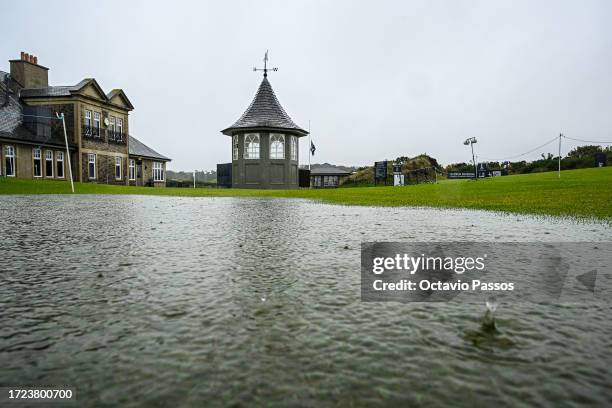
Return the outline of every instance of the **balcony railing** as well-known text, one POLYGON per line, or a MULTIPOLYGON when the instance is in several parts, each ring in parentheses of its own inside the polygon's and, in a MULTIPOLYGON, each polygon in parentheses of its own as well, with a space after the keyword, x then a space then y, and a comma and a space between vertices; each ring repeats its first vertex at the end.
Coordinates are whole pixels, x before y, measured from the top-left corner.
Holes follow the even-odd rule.
POLYGON ((127 140, 127 135, 125 133, 110 129, 104 129, 92 126, 84 125, 82 129, 82 134, 84 138, 92 139, 93 140, 106 141, 119 144, 126 144, 127 140))
POLYGON ((92 126, 84 125, 82 131, 83 136, 88 138, 99 139, 103 139, 103 129, 96 127, 92 126))
POLYGON ((107 129, 108 140, 109 142, 120 143, 125 143, 126 140, 125 133, 110 129, 107 129))

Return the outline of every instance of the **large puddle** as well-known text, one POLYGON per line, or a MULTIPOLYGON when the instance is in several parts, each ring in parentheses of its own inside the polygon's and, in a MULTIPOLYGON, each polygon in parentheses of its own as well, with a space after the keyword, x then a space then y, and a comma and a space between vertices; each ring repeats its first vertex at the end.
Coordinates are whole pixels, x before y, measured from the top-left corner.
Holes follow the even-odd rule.
POLYGON ((612 228, 608 224, 477 211, 336 206, 300 200, 215 198, 80 196, 0 197, 0 386, 31 385, 63 385, 75 387, 80 406, 215 406, 238 405, 291 406, 534 405, 611 404, 612 336, 611 307, 605 304, 541 305, 523 303, 501 306, 496 313, 500 336, 491 338, 480 326, 484 305, 453 303, 432 304, 360 303, 360 242, 365 241, 612 241, 612 228))

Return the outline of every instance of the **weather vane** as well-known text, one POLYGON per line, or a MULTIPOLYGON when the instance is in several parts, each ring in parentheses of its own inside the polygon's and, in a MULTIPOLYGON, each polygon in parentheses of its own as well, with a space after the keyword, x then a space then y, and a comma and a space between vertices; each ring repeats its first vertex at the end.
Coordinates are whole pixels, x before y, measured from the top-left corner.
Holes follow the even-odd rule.
MULTIPOLYGON (((268 69, 267 67, 268 55, 268 51, 267 49, 263 60, 264 62, 264 68, 262 69, 258 69, 260 68, 253 67, 253 71, 263 71, 264 73, 264 77, 267 77, 267 73, 268 69)), ((272 71, 278 71, 278 68, 274 67, 275 68, 271 68, 272 71)))

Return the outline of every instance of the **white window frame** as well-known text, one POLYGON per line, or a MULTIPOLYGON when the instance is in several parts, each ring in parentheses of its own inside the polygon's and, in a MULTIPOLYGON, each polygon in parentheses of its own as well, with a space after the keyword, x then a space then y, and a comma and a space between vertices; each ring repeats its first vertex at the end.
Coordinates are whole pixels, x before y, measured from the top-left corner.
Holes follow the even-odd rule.
POLYGON ((117 133, 116 137, 118 141, 122 141, 123 137, 123 119, 121 118, 117 118, 116 127, 116 131, 117 133))
POLYGON ((85 126, 90 127, 92 126, 92 114, 91 110, 85 110, 85 126))
POLYGON ((279 160, 285 159, 285 134, 271 133, 269 135, 270 159, 279 160))
POLYGON ((255 160, 260 158, 260 137, 259 133, 248 133, 244 135, 244 153, 243 157, 246 159, 255 160))
POLYGON ((115 159, 115 180, 122 180, 122 157, 118 156, 116 156, 115 159), (117 178, 117 169, 119 169, 119 175, 117 178))
POLYGON ((153 172, 153 181, 156 182, 161 182, 165 181, 165 176, 163 168, 163 162, 154 161, 152 170, 153 172))
POLYGON ((53 178, 54 176, 54 162, 53 157, 54 155, 52 150, 46 150, 45 153, 45 177, 48 178, 53 178), (51 174, 49 175, 47 171, 47 166, 48 162, 51 162, 51 174))
POLYGON ((109 138, 110 138, 113 140, 115 140, 116 136, 116 120, 114 116, 109 116, 109 124, 108 128, 110 132, 109 134, 109 138))
POLYGON ((41 149, 39 148, 33 148, 33 177, 36 178, 42 178, 43 176, 43 170, 42 166, 43 166, 41 149), (36 161, 40 162, 39 163, 38 170, 39 168, 39 173, 37 176, 36 171, 36 161))
POLYGON ((95 180, 97 175, 96 161, 96 154, 94 153, 88 153, 88 178, 91 180, 95 180), (93 176, 91 173, 91 164, 93 164, 93 176))
POLYGON ((57 178, 65 178, 64 157, 64 152, 60 151, 56 151, 56 168, 57 178), (61 167, 61 176, 59 175, 59 171, 58 171, 61 167), (60 168, 60 164, 61 162, 61 166, 60 168))
POLYGON ((239 136, 236 134, 237 135, 233 135, 232 139, 233 151, 233 160, 238 160, 239 156, 239 136))
POLYGON ((292 135, 290 141, 291 139, 290 146, 291 144, 290 149, 291 149, 290 156, 292 161, 297 161, 298 159, 298 151, 297 147, 298 147, 297 137, 292 135))
POLYGON ((136 180, 136 168, 135 159, 129 159, 129 180, 132 181, 136 180))
POLYGON ((94 111, 93 114, 93 127, 97 132, 97 134, 94 134, 94 136, 99 137, 101 136, 100 131, 101 117, 101 113, 99 112, 94 111))
POLYGON ((6 175, 8 177, 15 177, 16 173, 15 164, 15 150, 14 146, 10 145, 6 145, 5 148, 5 159, 3 165, 5 169, 6 175), (10 165, 11 172, 7 171, 6 165, 7 161, 7 159, 10 159, 11 167, 10 165))

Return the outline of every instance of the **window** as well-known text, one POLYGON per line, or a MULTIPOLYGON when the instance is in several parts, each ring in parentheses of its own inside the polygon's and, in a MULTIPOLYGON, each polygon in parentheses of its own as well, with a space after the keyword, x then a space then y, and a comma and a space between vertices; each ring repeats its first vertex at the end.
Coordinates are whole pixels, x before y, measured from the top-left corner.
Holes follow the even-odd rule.
POLYGON ((56 174, 58 178, 64 178, 64 152, 58 151, 56 153, 56 165, 57 169, 56 174))
POLYGON ((85 136, 92 136, 92 127, 91 129, 92 121, 92 117, 91 113, 93 113, 89 110, 85 110, 85 120, 83 132, 85 136))
POLYGON ((111 140, 115 140, 116 125, 115 124, 115 117, 111 116, 109 116, 109 128, 108 126, 109 133, 109 137, 111 140))
POLYGON ((15 176, 15 151, 13 146, 5 146, 5 172, 6 176, 13 177, 15 176))
POLYGON ((88 175, 89 179, 96 179, 96 154, 89 153, 88 156, 88 175))
POLYGON ((122 176, 122 158, 120 157, 116 157, 115 160, 115 179, 117 180, 121 180, 122 176))
POLYGON ((254 133, 252 134, 245 134, 244 138, 244 159, 259 159, 260 147, 260 139, 259 134, 254 133))
POLYGON ((298 148, 297 137, 295 136, 291 136, 291 160, 296 161, 298 160, 298 148))
POLYGON ((164 181, 164 176, 163 163, 161 162, 153 162, 153 181, 156 182, 160 181, 164 181))
POLYGON ((117 118, 116 133, 117 131, 116 140, 121 141, 122 141, 123 137, 123 119, 119 118, 117 118))
POLYGON ((33 175, 35 178, 42 177, 42 168, 41 149, 39 148, 34 148, 33 151, 33 163, 34 161, 33 175))
POLYGON ((136 180, 135 161, 134 159, 130 159, 129 162, 129 180, 136 180))
POLYGON ((270 134, 270 159, 284 159, 285 157, 284 153, 285 139, 283 134, 270 134))
POLYGON ((101 136, 100 135, 100 118, 101 116, 99 112, 94 112, 93 115, 93 135, 97 137, 101 136))
POLYGON ((47 150, 45 153, 45 176, 51 178, 53 177, 53 170, 54 172, 53 165, 53 151, 47 150))
POLYGON ((233 142, 233 160, 238 160, 239 154, 239 137, 238 135, 234 135, 232 139, 233 139, 232 144, 233 142))
POLYGON ((324 176, 323 186, 326 187, 334 187, 338 185, 338 176, 324 176))

